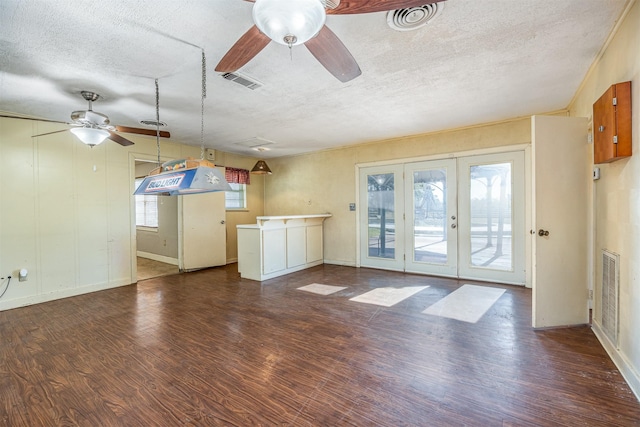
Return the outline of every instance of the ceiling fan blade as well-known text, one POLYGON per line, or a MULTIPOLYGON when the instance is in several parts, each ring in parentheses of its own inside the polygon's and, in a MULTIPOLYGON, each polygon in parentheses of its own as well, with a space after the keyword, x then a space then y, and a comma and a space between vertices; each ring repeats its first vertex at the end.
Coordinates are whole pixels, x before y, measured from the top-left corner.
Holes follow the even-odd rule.
POLYGON ((107 131, 109 132, 109 136, 108 138, 117 143, 123 146, 128 146, 133 145, 135 144, 131 141, 123 137, 112 131, 107 131))
POLYGON ((325 25, 320 31, 317 36, 306 42, 305 45, 316 59, 332 74, 342 82, 350 81, 361 74, 361 70, 352 55, 338 37, 325 25))
MULTIPOLYGON (((116 131, 121 132, 134 134, 138 134, 152 136, 156 136, 156 130, 152 129, 148 129, 136 128, 121 126, 116 126, 116 131)), ((170 138, 170 132, 166 131, 160 131, 158 136, 165 138, 170 138)))
POLYGON ((326 14, 352 14, 369 13, 416 7, 422 6, 428 4, 444 1, 447 0, 341 0, 339 5, 334 9, 327 9, 326 14))
POLYGON ((61 130, 45 133, 34 135, 32 135, 32 138, 37 137, 49 135, 57 133, 65 132, 66 131, 70 129, 64 129, 62 130, 61 130))
POLYGON ((243 66, 252 59, 271 41, 269 37, 264 34, 254 25, 236 42, 219 62, 215 69, 218 72, 231 72, 235 71, 243 66))
POLYGON ((65 122, 52 120, 35 118, 31 117, 16 116, 12 115, 0 114, 0 118, 5 118, 20 119, 25 120, 38 121, 52 123, 69 124, 65 122))

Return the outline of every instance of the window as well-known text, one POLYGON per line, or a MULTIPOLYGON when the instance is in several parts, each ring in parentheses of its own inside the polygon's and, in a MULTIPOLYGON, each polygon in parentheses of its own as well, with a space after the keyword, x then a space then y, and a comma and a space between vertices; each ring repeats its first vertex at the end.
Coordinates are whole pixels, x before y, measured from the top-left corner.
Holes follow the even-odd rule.
MULTIPOLYGON (((136 220, 136 226, 155 228, 158 228, 158 196, 154 195, 136 195, 135 198, 136 220)), ((143 179, 136 179, 135 184, 135 189, 142 183, 143 179)))
POLYGON ((246 209, 246 184, 230 183, 231 191, 226 190, 225 195, 225 207, 230 210, 235 209, 246 209))

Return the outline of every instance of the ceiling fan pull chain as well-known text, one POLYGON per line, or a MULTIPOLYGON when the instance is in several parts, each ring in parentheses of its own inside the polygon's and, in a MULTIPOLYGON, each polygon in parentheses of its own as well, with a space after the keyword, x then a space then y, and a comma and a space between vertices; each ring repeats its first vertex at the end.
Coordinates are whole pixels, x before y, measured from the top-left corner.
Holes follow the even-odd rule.
POLYGON ((288 34, 284 36, 283 40, 289 48, 290 54, 290 58, 291 62, 293 60, 292 55, 292 49, 293 45, 297 42, 297 38, 296 36, 291 34, 288 34))
POLYGON ((204 161, 204 100, 206 97, 206 59, 204 50, 202 48, 202 82, 201 105, 201 155, 200 159, 204 161))
POLYGON ((159 128, 160 124, 159 117, 159 91, 158 80, 156 77, 155 81, 156 101, 155 108, 156 106, 156 131, 157 153, 157 162, 159 167, 161 165, 160 150, 160 146, 159 135, 160 133, 159 128))

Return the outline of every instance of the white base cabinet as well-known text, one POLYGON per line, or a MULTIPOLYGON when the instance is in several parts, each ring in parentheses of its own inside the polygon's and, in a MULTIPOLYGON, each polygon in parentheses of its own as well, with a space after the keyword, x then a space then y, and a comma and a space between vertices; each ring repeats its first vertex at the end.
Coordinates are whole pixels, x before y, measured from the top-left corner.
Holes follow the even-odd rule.
POLYGON ((318 265, 323 263, 323 222, 331 214, 268 216, 257 217, 257 224, 237 225, 238 259, 238 269, 242 278, 261 281, 318 265))

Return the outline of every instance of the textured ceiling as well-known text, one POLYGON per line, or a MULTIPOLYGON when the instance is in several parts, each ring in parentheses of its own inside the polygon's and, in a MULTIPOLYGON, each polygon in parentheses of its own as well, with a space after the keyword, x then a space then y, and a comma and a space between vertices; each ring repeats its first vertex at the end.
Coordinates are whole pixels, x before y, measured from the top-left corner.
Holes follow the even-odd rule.
POLYGON ((418 31, 400 32, 388 27, 385 13, 327 16, 327 24, 354 55, 363 75, 347 83, 340 83, 317 62, 303 45, 289 49, 273 42, 239 71, 264 85, 254 91, 221 78, 213 69, 229 48, 252 26, 251 3, 240 0, 112 0, 101 2, 73 0, 1 0, 0 5, 0 111, 67 122, 72 111, 88 108, 79 91, 95 91, 105 98, 95 103, 93 109, 109 116, 113 124, 138 127, 141 119, 155 119, 155 77, 160 81, 160 120, 166 122, 174 140, 200 146, 201 47, 207 55, 207 98, 205 102, 205 146, 248 155, 258 154, 239 142, 260 138, 275 142, 262 157, 277 157, 387 138, 441 130, 557 110, 565 108, 630 0, 447 0, 440 16, 418 31))

